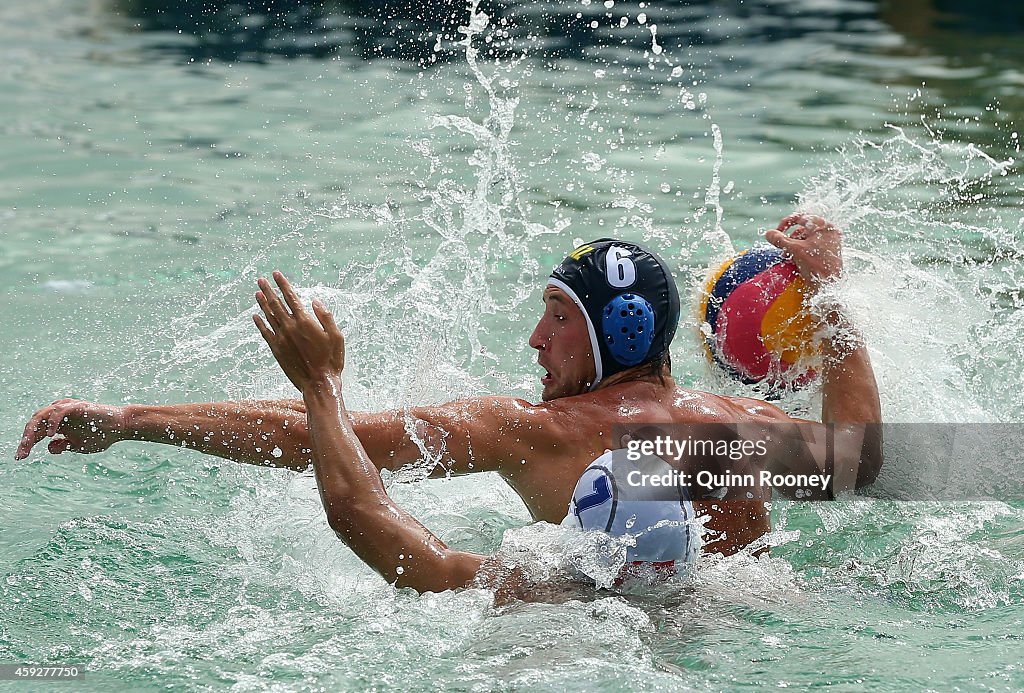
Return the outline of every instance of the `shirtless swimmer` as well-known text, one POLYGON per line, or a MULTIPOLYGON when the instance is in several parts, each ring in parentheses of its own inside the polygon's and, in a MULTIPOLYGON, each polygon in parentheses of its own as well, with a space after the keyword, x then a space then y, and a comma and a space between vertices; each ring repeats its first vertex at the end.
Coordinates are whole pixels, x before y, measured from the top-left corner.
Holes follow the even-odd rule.
MULTIPOLYGON (((509 397, 478 397, 442 405, 376 413, 348 412, 343 399, 344 340, 330 313, 316 301, 308 311, 283 275, 273 274, 284 300, 261 278, 257 300, 266 318, 253 317, 282 369, 303 396, 301 401, 114 406, 62 399, 38 411, 28 423, 15 458, 25 459, 35 444, 50 436, 49 452, 100 452, 119 440, 135 440, 175 444, 240 462, 304 469, 312 462, 329 524, 339 537, 390 583, 426 592, 478 585, 503 586, 488 557, 449 548, 388 497, 377 470, 400 468, 421 458, 420 449, 406 431, 407 416, 413 418, 418 435, 442 460, 434 476, 494 470, 520 495, 535 520, 562 522, 568 506, 584 526, 581 507, 594 500, 585 478, 608 451, 613 426, 632 423, 659 424, 792 425, 806 441, 829 439, 828 449, 816 445, 771 447, 763 463, 772 472, 815 473, 826 470, 858 487, 873 481, 881 466, 881 439, 865 432, 881 421, 879 394, 864 345, 824 344, 822 423, 793 419, 769 403, 684 390, 672 380, 667 356, 678 313, 676 289, 664 262, 637 244, 603 240, 579 247, 557 268, 543 294, 545 310, 529 341, 545 371, 541 405, 509 397), (624 326, 634 335, 621 345, 607 339, 624 326), (260 448, 280 447, 283 456, 268 461, 260 448), (629 323, 615 322, 612 307, 629 323)), ((767 240, 790 254, 812 292, 842 274, 841 232, 819 217, 792 215, 766 234, 767 240)), ((732 499, 681 498, 679 508, 706 520, 704 551, 732 554, 759 538, 770 528, 763 496, 732 499)), ((690 560, 696 544, 689 533, 677 533, 672 560, 690 560)), ((846 324, 838 306, 823 317, 829 322, 846 324)))

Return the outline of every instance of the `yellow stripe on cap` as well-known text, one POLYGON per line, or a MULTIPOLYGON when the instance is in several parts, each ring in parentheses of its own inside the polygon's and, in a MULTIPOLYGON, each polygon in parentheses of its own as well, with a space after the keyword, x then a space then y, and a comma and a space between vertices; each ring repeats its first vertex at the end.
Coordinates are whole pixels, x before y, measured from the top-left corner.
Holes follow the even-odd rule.
POLYGON ((590 252, 594 251, 594 247, 589 244, 585 244, 572 251, 569 255, 573 260, 578 262, 582 257, 590 252))

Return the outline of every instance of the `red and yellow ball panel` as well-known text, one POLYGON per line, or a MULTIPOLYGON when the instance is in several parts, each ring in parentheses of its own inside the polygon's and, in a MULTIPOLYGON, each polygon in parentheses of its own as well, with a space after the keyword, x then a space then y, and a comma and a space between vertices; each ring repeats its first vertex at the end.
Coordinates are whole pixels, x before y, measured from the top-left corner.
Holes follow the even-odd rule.
MULTIPOLYGON (((706 323, 705 342, 709 357, 733 376, 746 383, 753 384, 768 379, 779 384, 786 379, 786 373, 798 363, 813 355, 813 321, 803 308, 804 284, 795 265, 784 258, 782 251, 772 246, 748 250, 723 263, 709 278, 704 287, 701 313, 706 323)), ((809 378, 805 375, 799 381, 804 382, 809 378)))

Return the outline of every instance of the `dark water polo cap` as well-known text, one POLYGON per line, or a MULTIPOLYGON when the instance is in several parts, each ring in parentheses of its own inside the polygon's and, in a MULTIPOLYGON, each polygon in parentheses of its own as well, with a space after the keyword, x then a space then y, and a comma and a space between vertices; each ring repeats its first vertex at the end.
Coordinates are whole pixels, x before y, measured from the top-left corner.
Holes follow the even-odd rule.
POLYGON ((578 246, 553 272, 547 284, 563 290, 582 311, 587 321, 596 368, 596 377, 590 389, 596 388, 602 379, 653 359, 667 351, 676 331, 680 310, 678 291, 668 267, 660 257, 639 244, 611 239, 601 239, 578 246))

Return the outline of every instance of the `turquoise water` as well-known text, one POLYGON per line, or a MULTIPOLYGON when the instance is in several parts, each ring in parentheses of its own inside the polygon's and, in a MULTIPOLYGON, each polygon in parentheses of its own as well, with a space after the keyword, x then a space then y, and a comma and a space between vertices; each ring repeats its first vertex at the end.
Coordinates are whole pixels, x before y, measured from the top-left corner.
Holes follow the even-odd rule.
MULTIPOLYGON (((966 20, 953 2, 880 5, 871 2, 537 3, 481 8, 476 62, 458 42, 470 12, 445 4, 425 18, 414 9, 329 4, 323 12, 275 2, 271 13, 214 13, 198 2, 171 13, 150 2, 40 2, 0 5, 0 267, 4 269, 0 374, 0 662, 81 662, 89 671, 80 688, 411 690, 726 690, 830 686, 833 690, 1022 690, 1024 502, 775 503, 771 558, 706 559, 683 585, 635 594, 570 594, 555 603, 495 607, 486 591, 419 596, 384 584, 336 540, 323 519, 312 476, 232 464, 167 447, 123 443, 100 455, 11 459, 24 421, 39 406, 64 395, 121 403, 291 396, 249 322, 255 277, 279 267, 337 311, 352 352, 347 388, 355 405, 369 410, 495 391, 537 400, 539 375, 526 339, 538 314, 541 280, 576 239, 618 234, 662 248, 687 295, 716 256, 749 244, 797 204, 826 213, 846 228, 851 277, 844 291, 871 348, 888 421, 1019 422, 1024 418, 1024 336, 1018 118, 1024 103, 1020 17, 1006 8, 966 20)), ((517 550, 540 571, 565 561, 551 528, 533 527, 515 494, 490 476, 423 482, 415 469, 392 481, 391 494, 450 544, 477 551, 517 550)), ((687 387, 744 392, 705 367, 692 319, 673 349, 674 375, 687 387)), ((923 466, 912 452, 888 459, 886 475, 923 466)), ((782 401, 794 413, 815 409, 813 392, 782 401)), ((1019 455, 1007 450, 1006 475, 1020 475, 1019 455)), ((969 473, 980 461, 956 460, 969 473)))

